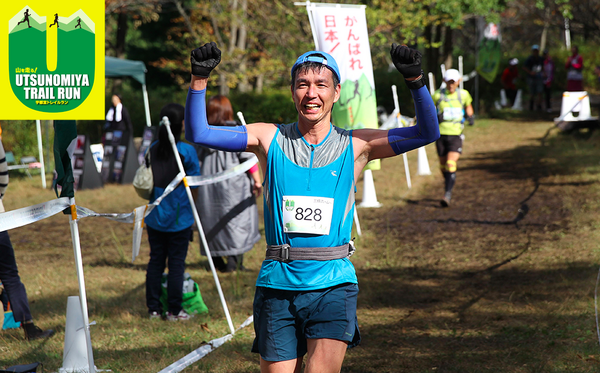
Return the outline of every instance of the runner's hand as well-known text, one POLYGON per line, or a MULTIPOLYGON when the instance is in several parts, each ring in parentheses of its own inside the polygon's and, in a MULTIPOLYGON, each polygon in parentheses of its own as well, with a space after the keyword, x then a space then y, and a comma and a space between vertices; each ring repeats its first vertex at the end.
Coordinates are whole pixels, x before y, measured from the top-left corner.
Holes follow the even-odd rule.
POLYGON ((469 126, 473 126, 474 124, 474 117, 472 116, 468 116, 467 118, 468 124, 469 126))
POLYGON ((404 45, 398 45, 393 42, 390 53, 393 63, 399 72, 403 75, 405 79, 417 78, 423 74, 421 66, 422 55, 419 51, 410 48, 404 45))
POLYGON ((211 42, 195 49, 191 53, 191 70, 193 75, 198 77, 207 78, 209 77, 211 71, 218 65, 221 60, 221 52, 218 48, 215 42, 211 42))

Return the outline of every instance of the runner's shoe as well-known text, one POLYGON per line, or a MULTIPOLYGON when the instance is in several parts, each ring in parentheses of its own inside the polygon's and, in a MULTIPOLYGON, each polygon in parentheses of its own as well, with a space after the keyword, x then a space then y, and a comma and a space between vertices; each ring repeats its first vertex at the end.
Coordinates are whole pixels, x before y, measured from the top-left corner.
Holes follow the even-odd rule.
POLYGON ((451 198, 451 194, 450 192, 446 192, 444 197, 441 201, 440 199, 440 203, 442 207, 449 207, 451 198))
POLYGON ((159 312, 155 311, 153 311, 149 313, 149 318, 152 319, 158 319, 162 318, 162 316, 159 312))
POLYGON ((192 318, 192 315, 189 315, 186 311, 182 309, 177 315, 173 315, 172 313, 168 312, 166 317, 167 321, 186 321, 192 318))

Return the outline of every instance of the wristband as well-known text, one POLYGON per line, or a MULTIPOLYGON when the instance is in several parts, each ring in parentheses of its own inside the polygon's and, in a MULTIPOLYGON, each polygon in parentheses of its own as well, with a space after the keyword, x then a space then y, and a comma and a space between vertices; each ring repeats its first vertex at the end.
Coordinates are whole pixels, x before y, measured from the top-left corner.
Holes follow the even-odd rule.
POLYGON ((410 81, 406 80, 405 81, 408 88, 412 90, 416 90, 424 86, 425 84, 424 72, 421 69, 421 75, 415 80, 410 81))

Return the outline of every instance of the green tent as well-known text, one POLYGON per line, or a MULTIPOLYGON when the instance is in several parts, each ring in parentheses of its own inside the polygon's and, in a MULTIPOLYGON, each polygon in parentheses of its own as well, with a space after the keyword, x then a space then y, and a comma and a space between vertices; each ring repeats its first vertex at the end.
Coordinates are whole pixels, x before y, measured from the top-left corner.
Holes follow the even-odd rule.
POLYGON ((105 56, 105 76, 108 78, 116 78, 131 77, 142 84, 145 110, 147 125, 149 128, 151 125, 148 96, 146 86, 145 74, 147 71, 144 63, 141 61, 126 60, 108 56, 105 56))

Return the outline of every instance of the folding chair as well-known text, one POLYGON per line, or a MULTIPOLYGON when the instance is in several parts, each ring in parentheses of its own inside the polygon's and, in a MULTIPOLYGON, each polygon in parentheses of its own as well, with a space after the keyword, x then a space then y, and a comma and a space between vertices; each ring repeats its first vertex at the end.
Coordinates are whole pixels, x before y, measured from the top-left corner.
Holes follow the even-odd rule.
POLYGON ((16 164, 16 161, 13 153, 9 151, 5 153, 7 165, 8 165, 8 170, 23 169, 28 169, 29 167, 28 165, 18 164, 16 164))
POLYGON ((31 169, 41 169, 41 163, 37 161, 37 159, 33 156, 25 156, 20 159, 21 163, 21 166, 25 168, 26 170, 27 175, 31 178, 32 177, 30 172, 28 171, 31 169))

